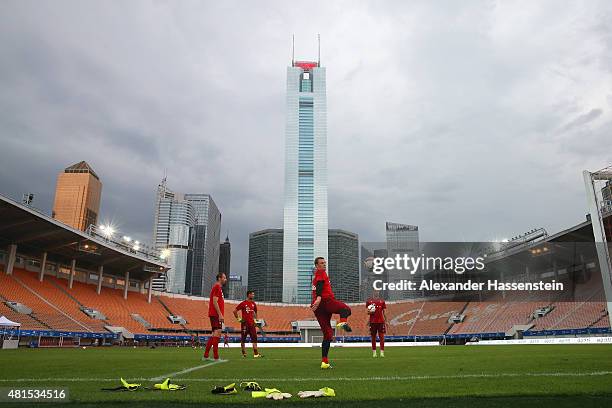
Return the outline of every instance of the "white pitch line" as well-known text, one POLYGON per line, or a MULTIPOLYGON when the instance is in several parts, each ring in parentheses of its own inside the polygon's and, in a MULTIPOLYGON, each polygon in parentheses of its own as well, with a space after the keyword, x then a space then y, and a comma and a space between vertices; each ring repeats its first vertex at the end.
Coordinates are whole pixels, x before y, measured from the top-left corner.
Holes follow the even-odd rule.
POLYGON ((151 381, 155 381, 162 380, 166 378, 169 378, 174 377, 178 375, 185 374, 191 372, 211 366, 222 363, 226 362, 229 360, 224 360, 218 359, 220 360, 213 361, 206 364, 201 365, 189 368, 179 371, 167 374, 162 375, 157 377, 150 378, 151 381))
MULTIPOLYGON (((258 381, 289 382, 300 382, 329 380, 334 381, 399 381, 422 380, 436 380, 459 379, 488 378, 528 377, 584 377, 612 375, 612 371, 599 371, 597 372, 589 372, 567 373, 560 372, 556 373, 510 373, 484 374, 471 374, 443 375, 437 376, 433 375, 409 376, 383 376, 361 377, 320 377, 302 378, 298 377, 294 378, 257 378, 258 381)), ((233 381, 236 379, 228 378, 195 378, 191 379, 176 379, 183 381, 205 382, 214 381, 233 381)), ((254 380, 251 378, 245 378, 238 381, 254 380)))
MULTIPOLYGON (((508 373, 441 375, 387 376, 357 377, 327 377, 322 375, 321 377, 277 378, 257 378, 257 381, 284 382, 330 381, 389 381, 432 380, 464 379, 485 378, 540 377, 592 377, 612 375, 612 371, 597 371, 595 372, 581 372, 525 373, 508 373)), ((25 382, 107 382, 118 381, 118 378, 22 378, 20 379, 0 379, 0 383, 25 382)), ((235 382, 249 380, 253 380, 253 378, 174 378, 175 381, 190 382, 215 382, 230 381, 235 382)), ((152 378, 128 378, 134 381, 148 381, 159 380, 167 376, 152 378)), ((206 365, 190 368, 188 372, 208 366, 206 365)))

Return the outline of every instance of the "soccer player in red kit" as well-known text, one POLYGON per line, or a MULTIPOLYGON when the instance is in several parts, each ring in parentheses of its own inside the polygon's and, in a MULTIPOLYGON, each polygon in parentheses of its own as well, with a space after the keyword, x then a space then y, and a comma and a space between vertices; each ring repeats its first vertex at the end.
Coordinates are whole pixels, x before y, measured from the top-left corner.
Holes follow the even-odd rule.
POLYGON ((210 319, 212 331, 212 335, 207 342, 204 354, 203 359, 209 359, 209 352, 212 346, 215 361, 219 359, 218 348, 224 321, 224 299, 222 290, 222 286, 226 284, 227 278, 225 273, 217 273, 217 279, 211 290, 209 301, 209 309, 208 314, 210 319))
POLYGON ((315 315, 323 333, 322 350, 322 358, 321 369, 327 369, 332 368, 328 359, 328 355, 334 333, 331 324, 331 320, 332 314, 340 314, 340 321, 336 327, 341 328, 348 332, 353 331, 346 320, 351 314, 351 310, 346 304, 335 299, 328 276, 326 272, 326 260, 322 257, 317 257, 314 261, 315 269, 312 284, 312 300, 311 309, 315 315))
POLYGON ((378 333, 380 347, 380 357, 384 357, 384 338, 386 331, 386 324, 387 320, 385 312, 386 306, 385 301, 379 298, 379 294, 378 291, 374 291, 373 295, 366 303, 366 310, 369 316, 367 324, 370 328, 373 356, 375 358, 377 357, 376 346, 376 337, 378 333))
POLYGON ((241 348, 243 357, 246 357, 245 344, 247 336, 248 334, 250 336, 253 347, 254 358, 258 358, 262 356, 257 351, 257 334, 255 322, 257 318, 257 306, 254 300, 255 293, 250 289, 247 293, 247 299, 238 304, 233 312, 235 317, 241 324, 241 348), (238 317, 238 311, 241 311, 241 318, 238 317))

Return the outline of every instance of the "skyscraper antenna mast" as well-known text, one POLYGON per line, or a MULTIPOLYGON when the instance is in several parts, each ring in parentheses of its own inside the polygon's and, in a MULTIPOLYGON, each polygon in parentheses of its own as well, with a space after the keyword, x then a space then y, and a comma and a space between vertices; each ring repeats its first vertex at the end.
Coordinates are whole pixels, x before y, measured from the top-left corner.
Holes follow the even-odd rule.
POLYGON ((295 66, 294 53, 295 46, 294 43, 294 39, 295 35, 293 33, 292 38, 292 66, 295 66))
POLYGON ((320 34, 316 34, 318 35, 318 66, 319 68, 321 66, 320 61, 321 61, 320 54, 321 56, 320 45, 320 34))

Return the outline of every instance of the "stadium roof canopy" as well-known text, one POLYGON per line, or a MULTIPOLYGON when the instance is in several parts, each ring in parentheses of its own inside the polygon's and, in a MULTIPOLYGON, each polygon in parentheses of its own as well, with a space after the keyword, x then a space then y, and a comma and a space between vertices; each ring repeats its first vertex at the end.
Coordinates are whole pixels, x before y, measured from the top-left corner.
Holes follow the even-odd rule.
MULTIPOLYGON (((595 248, 593 232, 591 221, 592 220, 588 219, 580 223, 571 227, 537 241, 528 242, 499 252, 494 255, 489 257, 488 261, 491 261, 517 255, 532 256, 530 251, 534 248, 550 245, 574 244, 578 250, 587 250, 591 253, 595 248)), ((609 213, 604 218, 605 222, 610 222, 611 218, 609 213)))
MULTIPOLYGON (((561 269, 574 270, 583 270, 591 265, 598 270, 599 264, 596 245, 591 220, 588 219, 578 224, 559 232, 541 239, 525 243, 491 254, 487 258, 486 263, 495 270, 504 270, 511 273, 516 272, 523 273, 528 265, 530 273, 539 274, 561 269)), ((604 224, 608 230, 612 231, 612 214, 606 213, 603 218, 604 224)), ((608 240, 610 233, 608 232, 608 240)))
POLYGON ((104 266, 104 275, 123 277, 128 270, 132 280, 148 280, 151 276, 167 270, 169 266, 157 259, 138 252, 132 251, 127 247, 121 248, 112 243, 107 242, 102 238, 93 236, 64 224, 30 207, 26 206, 0 195, 0 246, 5 248, 13 244, 17 245, 17 253, 37 259, 41 259, 43 253, 47 251, 47 261, 68 264, 74 259, 78 268, 96 271, 99 266, 104 266))

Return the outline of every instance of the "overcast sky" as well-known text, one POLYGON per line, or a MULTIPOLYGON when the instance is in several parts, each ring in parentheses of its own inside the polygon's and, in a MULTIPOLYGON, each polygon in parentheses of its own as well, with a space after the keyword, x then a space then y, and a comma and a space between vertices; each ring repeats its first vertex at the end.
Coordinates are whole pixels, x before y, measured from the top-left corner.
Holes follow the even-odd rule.
POLYGON ((35 205, 50 213, 57 172, 74 163, 86 159, 103 181, 101 221, 111 220, 125 233, 143 240, 151 240, 156 187, 167 168, 169 188, 179 192, 210 192, 223 214, 222 237, 228 230, 232 244, 232 272, 246 275, 249 232, 282 225, 286 69, 291 57, 291 34, 296 33, 296 59, 316 59, 316 34, 321 33, 322 64, 327 68, 329 187, 329 226, 359 233, 361 241, 383 241, 385 220, 419 225, 421 241, 489 240, 515 235, 541 225, 553 233, 584 220, 586 203, 581 170, 597 170, 612 163, 612 1, 500 1, 347 2, 112 1, 2 1, 0 8, 0 193, 19 200, 23 192, 36 192, 35 205))

